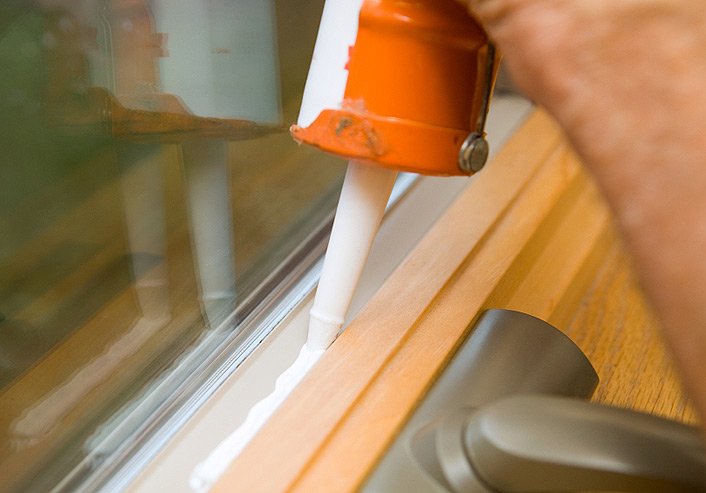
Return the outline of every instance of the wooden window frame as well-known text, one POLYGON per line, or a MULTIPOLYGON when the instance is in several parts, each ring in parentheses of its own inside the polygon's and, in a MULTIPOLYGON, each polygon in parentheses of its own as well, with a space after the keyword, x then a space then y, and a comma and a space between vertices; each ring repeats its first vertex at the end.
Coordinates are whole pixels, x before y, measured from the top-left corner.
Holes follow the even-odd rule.
POLYGON ((214 492, 251 491, 358 491, 467 334, 474 321, 488 307, 522 310, 567 330, 594 363, 603 381, 596 398, 692 422, 695 416, 684 400, 655 324, 634 281, 605 203, 554 123, 544 112, 538 110, 469 186, 393 274, 213 488, 214 492))

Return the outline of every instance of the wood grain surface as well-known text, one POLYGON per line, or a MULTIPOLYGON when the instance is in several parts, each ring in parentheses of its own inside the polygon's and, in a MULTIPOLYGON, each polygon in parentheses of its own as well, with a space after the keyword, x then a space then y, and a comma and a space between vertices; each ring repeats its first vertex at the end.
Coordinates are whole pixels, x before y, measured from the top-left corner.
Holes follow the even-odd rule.
POLYGON ((693 422, 696 416, 686 402, 657 328, 640 291, 605 204, 553 122, 539 110, 474 181, 400 266, 217 484, 214 492, 333 491, 357 491, 466 336, 477 317, 487 308, 510 308, 524 311, 546 320, 564 330, 586 353, 602 378, 595 400, 693 422))

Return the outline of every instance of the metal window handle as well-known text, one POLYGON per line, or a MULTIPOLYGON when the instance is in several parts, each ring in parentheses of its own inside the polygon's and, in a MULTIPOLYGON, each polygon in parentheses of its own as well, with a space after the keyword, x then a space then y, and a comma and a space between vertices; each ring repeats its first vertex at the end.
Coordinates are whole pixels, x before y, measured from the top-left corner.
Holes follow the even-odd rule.
POLYGON ((362 491, 369 493, 536 492, 597 490, 601 491, 680 492, 706 491, 706 448, 697 429, 659 418, 587 402, 597 383, 597 376, 584 354, 562 333, 545 322, 518 312, 491 309, 480 318, 469 337, 409 422, 362 491))
POLYGON ((586 401, 550 396, 515 396, 501 400, 477 410, 460 410, 445 418, 434 430, 437 461, 436 476, 453 491, 536 492, 594 490, 656 492, 683 492, 706 491, 706 449, 700 432, 695 428, 662 418, 622 409, 593 404, 586 401), (444 477, 438 477, 440 470, 444 477))

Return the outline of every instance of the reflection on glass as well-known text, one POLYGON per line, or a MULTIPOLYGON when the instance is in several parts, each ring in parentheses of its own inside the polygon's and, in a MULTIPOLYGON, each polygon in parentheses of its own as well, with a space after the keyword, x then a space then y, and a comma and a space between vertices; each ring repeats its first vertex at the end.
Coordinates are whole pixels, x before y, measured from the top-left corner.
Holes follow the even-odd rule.
POLYGON ((208 340, 220 340, 239 329, 232 315, 332 210, 343 167, 292 143, 283 127, 295 118, 323 1, 310 0, 7 0, 0 9, 0 304, 0 492, 46 490, 59 485, 68 489, 80 482, 80 477, 128 440, 132 429, 146 420, 175 387, 167 377, 176 366, 197 366, 200 355, 192 349, 208 340))

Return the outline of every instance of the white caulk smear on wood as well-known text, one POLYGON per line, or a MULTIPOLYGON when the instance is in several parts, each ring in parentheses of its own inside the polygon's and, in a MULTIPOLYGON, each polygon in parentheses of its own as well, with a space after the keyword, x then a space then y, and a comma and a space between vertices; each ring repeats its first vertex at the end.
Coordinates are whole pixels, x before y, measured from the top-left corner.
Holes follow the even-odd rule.
POLYGON ((265 423, 324 353, 324 349, 313 350, 305 343, 294 363, 277 378, 274 391, 254 406, 247 415, 246 420, 201 463, 196 467, 189 480, 190 488, 199 493, 206 493, 238 456, 265 423))

